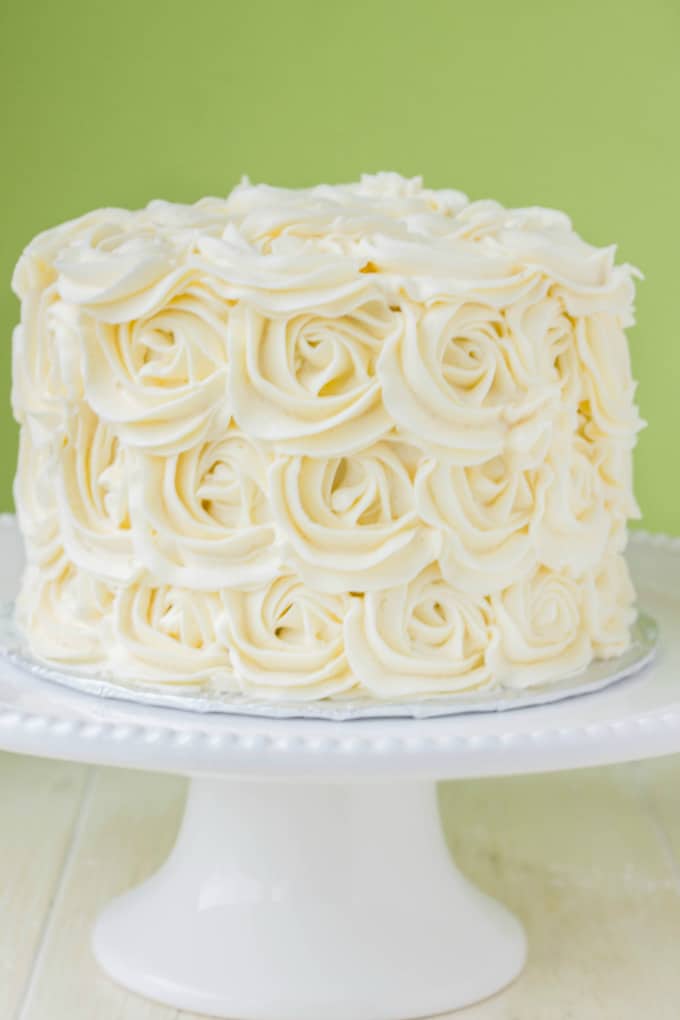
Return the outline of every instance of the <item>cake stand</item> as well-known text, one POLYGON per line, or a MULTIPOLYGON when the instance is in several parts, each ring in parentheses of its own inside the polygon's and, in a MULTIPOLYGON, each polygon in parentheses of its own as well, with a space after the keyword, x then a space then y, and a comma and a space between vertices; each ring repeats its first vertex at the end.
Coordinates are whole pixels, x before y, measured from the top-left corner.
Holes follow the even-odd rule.
MULTIPOLYGON (((192 777, 187 806, 175 848, 156 875, 107 906, 95 927, 94 952, 103 969, 128 988, 181 1009, 246 1020, 398 1020, 435 1014, 474 1002, 499 990, 520 972, 526 955, 522 926, 506 909, 470 884, 452 865, 439 824, 435 793, 436 780, 563 769, 651 757, 680 750, 680 540, 637 533, 628 554, 643 606, 661 625, 661 653, 645 673, 595 693, 540 707, 419 720, 379 719, 343 722, 208 715, 93 697, 37 679, 5 664, 0 670, 0 747, 11 751, 87 762, 177 773, 192 777)), ((12 596, 21 563, 21 551, 13 520, 6 516, 0 526, 1 597, 12 596)))

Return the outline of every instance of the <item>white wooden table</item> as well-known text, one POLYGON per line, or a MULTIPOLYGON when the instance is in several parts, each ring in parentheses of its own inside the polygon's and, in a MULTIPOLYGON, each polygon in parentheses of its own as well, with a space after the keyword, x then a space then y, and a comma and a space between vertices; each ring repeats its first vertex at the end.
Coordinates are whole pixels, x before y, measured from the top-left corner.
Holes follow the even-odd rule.
MULTIPOLYGON (((680 1015, 680 756, 640 764, 539 776, 457 782, 440 787, 444 824, 449 820, 458 864, 483 888, 504 901, 524 922, 529 933, 530 958, 523 976, 500 996, 454 1015, 461 1020, 609 1020, 676 1020, 680 1015)), ((191 1020, 195 1016, 142 1000, 113 985, 97 969, 88 947, 94 916, 111 897, 154 871, 167 854, 179 821, 186 784, 177 778, 34 759, 0 753, 0 1020, 191 1020)))

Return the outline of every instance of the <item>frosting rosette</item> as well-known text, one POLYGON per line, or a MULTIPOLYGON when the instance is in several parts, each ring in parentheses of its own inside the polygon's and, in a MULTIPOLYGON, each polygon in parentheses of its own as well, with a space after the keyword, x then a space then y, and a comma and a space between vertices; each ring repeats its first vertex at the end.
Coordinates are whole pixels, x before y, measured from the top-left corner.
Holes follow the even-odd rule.
POLYGON ((634 595, 624 560, 628 519, 639 515, 633 492, 632 453, 640 426, 625 330, 632 323, 635 269, 615 263, 615 248, 587 245, 561 211, 540 208, 506 209, 491 200, 471 202, 460 191, 427 189, 420 178, 378 172, 351 183, 294 190, 243 181, 230 194, 185 205, 155 200, 141 210, 102 209, 40 234, 21 255, 12 281, 22 312, 13 339, 13 409, 22 429, 14 494, 28 561, 17 617, 26 645, 42 659, 104 675, 114 683, 200 688, 203 695, 295 701, 356 696, 384 700, 477 693, 547 684, 627 649, 634 616, 634 595))
POLYGON ((562 434, 556 441, 547 458, 546 469, 549 478, 544 495, 544 509, 535 531, 535 546, 540 562, 557 570, 569 568, 577 574, 581 574, 599 562, 603 557, 613 524, 611 515, 607 512, 601 476, 591 456, 590 445, 577 437, 562 434))
POLYGON ((276 533, 268 493, 267 470, 270 459, 265 451, 232 425, 223 435, 208 439, 178 454, 162 457, 137 452, 131 457, 130 498, 135 522, 134 541, 137 558, 153 576, 164 583, 208 591, 226 587, 245 588, 272 580, 281 566, 281 544, 276 533))
POLYGON ((197 442, 220 423, 228 425, 230 414, 227 392, 227 346, 226 335, 230 307, 202 281, 188 285, 140 318, 120 323, 109 323, 89 318, 83 330, 85 384, 89 405, 128 445, 171 454, 197 442))
POLYGON ((83 388, 78 309, 58 298, 56 285, 52 283, 43 290, 37 285, 24 300, 22 307, 22 321, 15 329, 13 339, 13 367, 12 403, 16 418, 22 422, 30 413, 35 427, 41 426, 47 434, 63 427, 66 412, 69 402, 80 398, 83 388))
POLYGON ((55 458, 54 486, 62 541, 67 558, 78 568, 104 581, 123 583, 132 579, 141 569, 134 556, 128 498, 127 453, 110 427, 100 420, 85 405, 72 417, 67 431, 58 445, 55 458))
POLYGON ((284 537, 287 558, 307 583, 325 592, 367 591, 408 580, 436 557, 440 541, 439 534, 420 521, 416 511, 413 482, 413 468, 408 462, 414 451, 406 445, 390 442, 380 442, 351 456, 323 458, 301 457, 277 458, 270 471, 271 500, 276 522, 284 537))
POLYGON ((170 294, 200 275, 200 262, 197 258, 201 243, 222 236, 227 223, 224 200, 206 199, 191 206, 155 201, 145 209, 134 212, 108 208, 88 215, 40 236, 26 251, 35 262, 48 265, 63 299, 87 312, 99 321, 113 323, 129 322, 142 317, 165 302, 170 294))
POLYGON ((622 439, 631 439, 642 426, 634 401, 635 384, 632 378, 628 345, 620 319, 610 314, 599 313, 578 319, 576 330, 578 352, 582 365, 584 389, 587 397, 590 416, 601 433, 622 439))
POLYGON ((222 623, 226 643, 230 649, 235 672, 244 691, 258 696, 285 699, 311 700, 344 692, 357 683, 348 666, 343 639, 343 622, 347 612, 348 596, 314 592, 293 575, 282 575, 268 585, 250 592, 224 591, 224 612, 222 623))
POLYGON ((538 274, 551 283, 551 291, 571 317, 602 312, 624 315, 627 325, 632 321, 633 277, 640 274, 629 265, 614 265, 615 246, 597 248, 585 242, 574 230, 569 217, 560 211, 538 207, 507 209, 495 201, 485 200, 468 204, 457 216, 452 233, 456 238, 475 242, 477 247, 486 246, 506 257, 511 265, 538 274))
POLYGON ((30 636, 31 652, 40 659, 66 667, 81 668, 105 668, 113 643, 110 624, 114 597, 112 588, 90 575, 80 571, 62 558, 59 571, 45 572, 39 565, 30 565, 25 573, 16 606, 16 621, 21 633, 30 636))
POLYGON ((21 302, 21 320, 13 333, 12 405, 16 419, 22 423, 28 414, 49 433, 63 426, 64 418, 69 401, 80 398, 82 391, 82 356, 80 340, 81 311, 79 307, 64 300, 58 285, 58 274, 55 264, 57 257, 100 220, 102 214, 94 213, 39 235, 29 245, 20 258, 13 274, 12 285, 21 302))
POLYGON ((586 616, 593 649, 599 658, 610 658, 623 654, 631 645, 631 628, 637 617, 635 606, 635 592, 624 556, 614 554, 608 557, 586 577, 585 592, 586 616))
POLYGON ((596 428, 586 426, 584 433, 588 454, 597 470, 601 485, 605 509, 610 521, 610 533, 609 546, 620 552, 625 548, 627 520, 638 519, 642 516, 633 491, 633 452, 635 444, 635 438, 622 439, 600 434, 596 428))
POLYGON ((477 303, 439 303, 425 309, 406 301, 403 308, 404 329, 388 339, 379 358, 378 371, 386 407, 403 432, 442 450, 442 456, 463 465, 481 463, 503 453, 506 449, 527 450, 551 427, 550 402, 557 398, 557 388, 541 375, 538 360, 540 348, 512 328, 510 317, 501 310, 477 303))
POLYGON ((106 663, 113 677, 117 676, 142 684, 197 685, 221 692, 237 689, 228 650, 217 634, 221 613, 220 595, 173 587, 141 583, 122 588, 116 593, 110 624, 112 638, 106 663))
POLYGON ((20 431, 18 465, 13 490, 15 505, 28 563, 39 569, 37 576, 42 577, 53 576, 63 570, 63 542, 60 530, 54 479, 55 466, 57 462, 56 442, 47 440, 42 427, 36 427, 32 420, 23 425, 20 431))
POLYGON ((511 688, 525 688, 573 675, 586 667, 592 657, 592 647, 585 614, 583 585, 566 572, 553 571, 541 566, 532 574, 491 597, 495 624, 500 639, 492 657, 492 668, 502 685, 511 688))
POLYGON ((400 318, 385 301, 368 291, 343 309, 342 314, 332 314, 312 307, 290 317, 268 318, 243 303, 231 315, 229 352, 230 360, 230 397, 236 420, 244 431, 259 439, 274 442, 280 451, 317 455, 351 452, 386 433, 393 424, 382 402, 375 364, 387 339, 401 328, 400 318))
POLYGON ((420 573, 409 583, 354 598, 345 623, 345 640, 348 660, 355 675, 373 696, 384 699, 468 692, 488 687, 494 679, 486 658, 495 644, 488 601, 474 599, 450 586, 434 563, 420 573))
POLYGON ((484 595, 503 588, 532 570, 538 562, 535 538, 536 529, 540 528, 545 509, 546 472, 542 466, 527 466, 526 459, 512 453, 495 457, 479 465, 463 467, 445 461, 425 460, 420 467, 414 484, 420 517, 442 533, 442 546, 439 561, 443 575, 452 584, 465 591, 484 595))

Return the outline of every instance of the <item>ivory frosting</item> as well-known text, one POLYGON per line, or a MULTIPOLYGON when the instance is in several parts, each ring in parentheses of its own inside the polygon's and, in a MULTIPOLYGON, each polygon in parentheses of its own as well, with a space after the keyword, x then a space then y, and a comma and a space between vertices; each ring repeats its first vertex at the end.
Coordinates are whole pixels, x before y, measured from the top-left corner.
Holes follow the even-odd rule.
POLYGON ((241 183, 225 200, 209 198, 187 207, 158 201, 137 212, 106 208, 46 232, 30 242, 12 280, 22 311, 14 336, 13 407, 22 429, 14 496, 29 558, 16 615, 28 646, 39 659, 99 673, 126 684, 190 684, 271 699, 318 699, 354 691, 390 699, 547 684, 626 650, 635 616, 634 595, 623 557, 627 519, 637 515, 630 464, 639 422, 625 331, 633 320, 633 269, 580 239, 563 213, 538 208, 510 209, 390 174, 375 174, 354 184, 295 191, 241 183))

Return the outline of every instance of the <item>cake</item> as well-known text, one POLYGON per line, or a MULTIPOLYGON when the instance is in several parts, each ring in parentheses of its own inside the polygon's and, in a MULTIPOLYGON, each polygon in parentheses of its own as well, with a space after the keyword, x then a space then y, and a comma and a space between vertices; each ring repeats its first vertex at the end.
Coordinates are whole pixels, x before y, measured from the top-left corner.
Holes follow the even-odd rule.
POLYGON ((22 307, 13 342, 13 409, 21 428, 14 499, 28 557, 15 617, 27 652, 42 662, 126 685, 287 702, 359 696, 382 701, 464 695, 547 686, 627 650, 636 613, 634 593, 623 555, 628 519, 638 514, 632 487, 632 452, 639 426, 625 328, 633 322, 634 269, 615 263, 615 249, 585 244, 561 212, 540 208, 510 209, 390 174, 364 175, 357 184, 290 190, 241 182, 226 199, 206 198, 191 206, 155 201, 138 212, 104 208, 41 234, 23 251, 12 282, 22 307))

